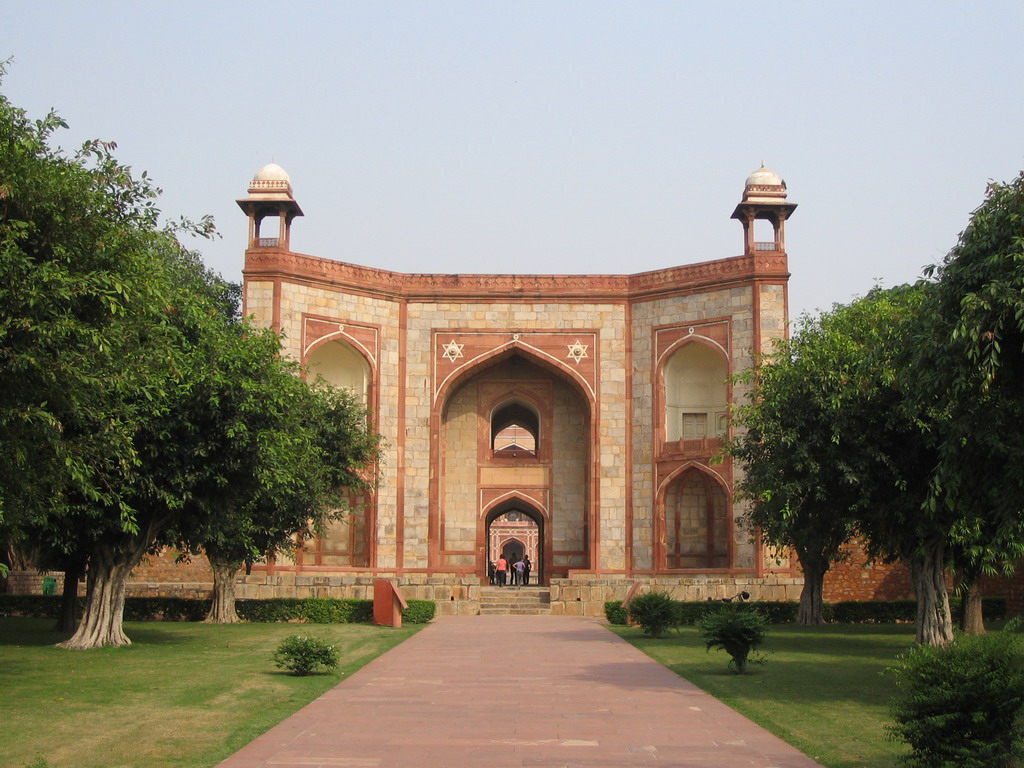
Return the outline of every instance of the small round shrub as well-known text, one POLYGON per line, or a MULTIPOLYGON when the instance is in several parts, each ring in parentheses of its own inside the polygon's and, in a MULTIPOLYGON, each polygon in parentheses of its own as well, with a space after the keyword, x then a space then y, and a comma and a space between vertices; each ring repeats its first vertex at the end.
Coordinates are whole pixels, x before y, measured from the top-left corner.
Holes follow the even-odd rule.
POLYGON ((750 653, 765 641, 767 622, 762 614, 738 604, 723 604, 721 607, 704 615, 698 620, 697 625, 704 640, 707 652, 714 648, 725 650, 731 657, 729 667, 738 674, 744 674, 750 659, 750 653))
POLYGON ((319 638, 293 635, 284 639, 279 645, 273 655, 273 660, 278 668, 287 669, 293 674, 299 676, 309 675, 313 671, 322 666, 332 669, 338 666, 339 653, 336 647, 319 638))
POLYGON ((654 591, 642 594, 631 599, 628 605, 628 614, 631 621, 639 625, 645 634, 657 638, 662 637, 668 629, 676 625, 676 613, 674 602, 666 592, 654 591))
POLYGON ((894 725, 889 727, 890 736, 909 745, 912 752, 903 759, 904 764, 916 768, 991 768, 1019 765, 1022 757, 1022 716, 1024 712, 1024 640, 1009 627, 1004 631, 981 636, 959 636, 949 647, 919 646, 902 655, 893 669, 901 695, 893 704, 894 725))
POLYGON ((604 606, 605 616, 609 623, 613 625, 627 625, 627 612, 622 606, 622 601, 615 601, 605 601, 604 606))

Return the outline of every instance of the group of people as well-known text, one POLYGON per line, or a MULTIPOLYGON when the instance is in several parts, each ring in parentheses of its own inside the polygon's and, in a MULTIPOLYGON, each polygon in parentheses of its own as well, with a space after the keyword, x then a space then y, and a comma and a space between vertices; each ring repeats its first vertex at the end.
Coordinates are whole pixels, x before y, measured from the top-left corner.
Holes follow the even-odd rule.
POLYGON ((492 585, 501 586, 528 586, 532 565, 528 555, 520 559, 515 554, 507 558, 503 552, 495 563, 491 561, 489 569, 490 581, 492 585))

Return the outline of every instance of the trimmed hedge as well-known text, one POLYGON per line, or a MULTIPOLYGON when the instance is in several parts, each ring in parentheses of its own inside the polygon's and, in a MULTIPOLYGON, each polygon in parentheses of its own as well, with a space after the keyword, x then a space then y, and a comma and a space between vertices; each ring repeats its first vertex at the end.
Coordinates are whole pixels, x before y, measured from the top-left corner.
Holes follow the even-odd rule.
MULTIPOLYGON (((308 598, 278 598, 263 600, 236 600, 236 610, 242 619, 254 622, 371 623, 373 619, 373 600, 308 598)), ((124 620, 135 621, 201 621, 208 613, 210 600, 166 597, 127 597, 125 601, 124 620)), ((0 595, 0 616, 19 616, 43 618, 57 618, 61 603, 61 596, 23 595, 0 595)), ((426 623, 434 619, 437 605, 432 601, 409 600, 407 609, 402 612, 403 623, 426 623)), ((79 597, 79 609, 84 608, 84 597, 79 597)))
MULTIPOLYGON (((916 623, 916 600, 895 600, 891 601, 847 601, 824 605, 825 621, 841 623, 916 623)), ((755 602, 733 603, 755 611, 764 616, 769 624, 796 623, 800 604, 793 602, 755 602)), ((718 601, 674 601, 675 625, 682 626, 696 625, 707 613, 724 604, 718 601)), ((986 622, 1007 617, 1007 599, 1000 597, 983 598, 983 615, 986 622)), ((627 621, 626 611, 622 607, 622 601, 609 601, 604 604, 605 615, 610 624, 625 625, 627 621)), ((959 598, 951 597, 950 601, 955 621, 959 622, 962 616, 962 607, 959 598)))

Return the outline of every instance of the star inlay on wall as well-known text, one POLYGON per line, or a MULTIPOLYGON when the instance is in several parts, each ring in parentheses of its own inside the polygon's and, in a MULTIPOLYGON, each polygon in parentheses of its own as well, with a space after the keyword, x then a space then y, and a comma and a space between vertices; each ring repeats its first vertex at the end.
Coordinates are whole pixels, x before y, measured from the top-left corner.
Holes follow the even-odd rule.
POLYGON ((582 344, 578 338, 574 343, 568 346, 568 357, 574 360, 579 365, 580 360, 588 357, 587 351, 589 347, 589 345, 582 344))
POLYGON ((464 346, 465 345, 457 344, 453 338, 448 344, 444 346, 442 356, 453 363, 458 359, 464 356, 462 351, 464 346))

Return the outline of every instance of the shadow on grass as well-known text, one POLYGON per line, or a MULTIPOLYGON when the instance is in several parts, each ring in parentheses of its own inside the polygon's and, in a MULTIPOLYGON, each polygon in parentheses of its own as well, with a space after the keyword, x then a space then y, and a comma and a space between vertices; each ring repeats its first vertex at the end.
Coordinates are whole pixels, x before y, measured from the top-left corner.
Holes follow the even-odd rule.
MULTIPOLYGON (((42 647, 55 645, 71 637, 73 633, 56 631, 54 618, 0 617, 0 646, 21 646, 42 647)), ((173 629, 160 627, 159 623, 143 624, 136 622, 127 622, 125 626, 125 632, 133 644, 158 645, 164 646, 181 644, 190 640, 190 633, 181 631, 180 626, 173 629)))

